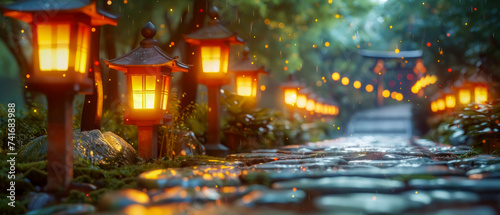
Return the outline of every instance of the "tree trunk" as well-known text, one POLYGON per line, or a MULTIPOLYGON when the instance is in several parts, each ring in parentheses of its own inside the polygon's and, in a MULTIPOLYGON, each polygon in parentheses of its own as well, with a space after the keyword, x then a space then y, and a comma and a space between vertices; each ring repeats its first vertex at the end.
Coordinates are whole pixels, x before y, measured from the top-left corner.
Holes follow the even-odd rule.
POLYGON ((98 63, 96 66, 95 62, 99 62, 100 32, 100 27, 95 27, 96 31, 92 33, 91 44, 89 68, 93 68, 91 72, 89 72, 89 76, 93 81, 93 93, 85 96, 82 114, 81 119, 81 131, 87 131, 101 128, 102 111, 103 101, 103 89, 101 73, 100 65, 98 63))
MULTIPOLYGON (((191 69, 187 73, 183 73, 180 81, 181 85, 181 92, 185 95, 181 97, 181 105, 180 110, 184 109, 190 104, 195 102, 197 97, 197 87, 198 83, 197 80, 198 74, 202 69, 200 61, 201 61, 199 53, 198 55, 199 50, 199 46, 191 46, 190 44, 186 44, 186 46, 183 58, 188 65, 192 65, 191 69)), ((204 26, 206 14, 208 9, 208 4, 206 0, 194 0, 193 17, 190 23, 189 33, 193 32, 204 26)))
MULTIPOLYGON (((103 104, 105 109, 113 109, 116 103, 120 101, 119 88, 119 71, 111 69, 107 69, 107 73, 101 73, 104 81, 103 86, 104 86, 103 91, 104 92, 103 99, 104 103, 103 104)), ((112 59, 116 58, 117 52, 115 40, 116 41, 115 31, 116 27, 114 26, 101 26, 104 34, 104 44, 106 56, 106 59, 112 59)), ((104 7, 106 11, 112 11, 112 7, 104 3, 104 7)))

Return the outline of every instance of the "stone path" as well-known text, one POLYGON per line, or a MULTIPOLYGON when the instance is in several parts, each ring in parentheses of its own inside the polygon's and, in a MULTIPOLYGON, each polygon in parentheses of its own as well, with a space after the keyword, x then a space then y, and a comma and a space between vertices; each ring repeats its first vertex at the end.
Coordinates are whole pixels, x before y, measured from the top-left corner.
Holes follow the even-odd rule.
POLYGON ((500 210, 500 157, 482 155, 465 159, 458 159, 471 148, 442 146, 425 140, 416 140, 411 142, 403 136, 357 136, 306 144, 298 146, 287 146, 272 150, 258 150, 252 153, 228 155, 227 162, 204 160, 187 160, 182 163, 183 168, 156 170, 143 173, 137 179, 143 190, 122 190, 118 192, 105 194, 99 207, 101 214, 276 214, 437 214, 462 214, 498 214, 500 210))

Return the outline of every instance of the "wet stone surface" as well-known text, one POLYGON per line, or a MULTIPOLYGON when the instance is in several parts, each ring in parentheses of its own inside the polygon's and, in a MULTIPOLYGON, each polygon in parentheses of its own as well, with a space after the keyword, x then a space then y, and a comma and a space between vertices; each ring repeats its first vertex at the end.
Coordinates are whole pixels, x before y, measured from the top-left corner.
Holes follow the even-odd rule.
POLYGON ((168 211, 172 213, 193 214, 329 214, 440 214, 497 214, 500 210, 500 158, 496 156, 484 155, 460 159, 462 155, 470 154, 470 147, 452 147, 439 144, 426 140, 410 140, 404 137, 390 136, 358 136, 298 145, 285 146, 275 149, 259 149, 250 153, 232 154, 226 157, 226 161, 216 160, 187 159, 181 162, 181 168, 158 169, 145 172, 139 175, 136 179, 142 190, 125 190, 107 194, 101 201, 99 212, 112 212, 120 214, 162 214, 168 211))

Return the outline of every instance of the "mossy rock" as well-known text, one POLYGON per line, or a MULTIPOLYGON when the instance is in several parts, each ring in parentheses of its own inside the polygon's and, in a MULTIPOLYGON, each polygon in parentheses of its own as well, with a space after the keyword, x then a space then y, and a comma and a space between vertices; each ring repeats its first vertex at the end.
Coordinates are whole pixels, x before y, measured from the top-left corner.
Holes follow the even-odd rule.
MULTIPOLYGON (((136 162, 137 154, 134 148, 122 138, 111 132, 106 132, 102 133, 100 130, 82 131, 73 131, 73 141, 74 147, 73 151, 75 160, 81 159, 93 164, 106 164, 112 162, 118 162, 118 164, 132 164, 136 162)), ((46 160, 47 154, 47 135, 36 138, 20 150, 18 154, 19 160, 25 162, 33 162, 46 160)))

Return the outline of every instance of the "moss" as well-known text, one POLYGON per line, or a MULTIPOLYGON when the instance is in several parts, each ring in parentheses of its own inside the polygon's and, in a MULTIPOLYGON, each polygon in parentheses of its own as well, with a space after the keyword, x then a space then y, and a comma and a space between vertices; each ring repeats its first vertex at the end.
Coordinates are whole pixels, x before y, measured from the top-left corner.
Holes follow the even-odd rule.
POLYGON ((23 172, 25 172, 31 169, 36 169, 40 170, 45 171, 47 167, 47 161, 38 161, 38 162, 20 163, 16 163, 16 167, 18 171, 23 172))
POLYGON ((84 183, 93 183, 93 180, 87 175, 82 175, 80 176, 79 176, 75 178, 72 180, 73 182, 84 183))
POLYGON ((46 172, 32 167, 32 168, 25 172, 23 176, 31 181, 32 184, 38 186, 44 186, 47 182, 47 178, 48 174, 46 172))
POLYGON ((17 198, 16 201, 14 204, 15 207, 12 207, 7 204, 11 201, 9 199, 5 198, 2 197, 0 200, 0 210, 2 213, 3 214, 23 214, 27 212, 26 205, 27 205, 27 201, 26 200, 20 201, 17 198))
POLYGON ((94 191, 90 193, 89 192, 89 197, 91 204, 96 205, 98 204, 100 199, 103 195, 105 193, 109 192, 110 190, 106 188, 102 188, 104 189, 99 189, 94 191))
POLYGON ((480 155, 480 153, 474 150, 471 150, 467 152, 468 153, 463 154, 458 157, 460 159, 464 159, 480 155))
POLYGON ((90 203, 89 197, 87 197, 85 193, 76 190, 72 190, 67 198, 66 197, 65 203, 90 203))

